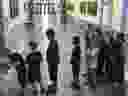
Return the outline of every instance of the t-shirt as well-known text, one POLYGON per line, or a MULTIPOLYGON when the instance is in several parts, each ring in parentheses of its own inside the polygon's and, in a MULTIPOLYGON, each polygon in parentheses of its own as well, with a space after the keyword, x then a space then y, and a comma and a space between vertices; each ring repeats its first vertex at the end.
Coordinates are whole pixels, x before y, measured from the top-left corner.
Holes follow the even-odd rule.
POLYGON ((19 52, 16 52, 8 54, 10 61, 11 61, 10 64, 13 64, 11 65, 15 67, 17 72, 25 71, 25 64, 22 54, 18 53, 19 52), (15 66, 15 64, 16 64, 16 65, 15 66))
POLYGON ((35 70, 40 70, 40 63, 42 60, 42 55, 40 51, 36 51, 34 52, 33 52, 29 54, 28 55, 26 58, 26 62, 28 65, 30 70, 34 69, 35 70))
POLYGON ((81 54, 81 50, 80 46, 76 46, 78 47, 73 48, 72 57, 71 58, 71 62, 69 63, 74 64, 80 64, 81 54))

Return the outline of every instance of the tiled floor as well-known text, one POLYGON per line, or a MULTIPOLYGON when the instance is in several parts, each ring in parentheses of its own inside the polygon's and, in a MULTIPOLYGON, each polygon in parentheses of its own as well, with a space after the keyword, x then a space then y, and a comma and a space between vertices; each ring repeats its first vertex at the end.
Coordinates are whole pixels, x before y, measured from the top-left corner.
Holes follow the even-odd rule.
MULTIPOLYGON (((81 86, 80 90, 74 90, 76 89, 71 90, 73 89, 69 86, 66 86, 66 88, 62 88, 58 90, 57 91, 57 95, 56 92, 55 88, 51 90, 53 90, 53 91, 48 93, 48 96, 127 96, 128 92, 127 91, 128 88, 124 87, 126 88, 122 88, 125 86, 119 87, 121 88, 116 88, 112 87, 112 84, 108 83, 104 83, 100 84, 101 83, 97 84, 96 89, 96 91, 95 92, 91 90, 91 89, 86 86, 81 86)), ((3 89, 1 87, 0 92, 0 96, 21 96, 19 95, 18 94, 19 88, 15 89, 17 88, 9 88, 7 93, 7 90, 5 93, 7 94, 1 94, 3 93, 3 89)), ((25 95, 23 96, 33 96, 32 93, 32 92, 31 88, 26 88, 24 93, 25 95)), ((46 95, 42 95, 40 96, 44 96, 46 95)))

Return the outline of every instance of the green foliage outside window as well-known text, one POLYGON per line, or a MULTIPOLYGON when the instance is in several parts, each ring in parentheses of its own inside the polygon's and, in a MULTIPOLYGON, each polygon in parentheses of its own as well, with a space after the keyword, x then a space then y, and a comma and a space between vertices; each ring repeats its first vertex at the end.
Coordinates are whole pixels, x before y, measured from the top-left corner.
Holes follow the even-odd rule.
POLYGON ((86 11, 88 2, 83 1, 81 2, 80 3, 80 12, 82 15, 86 15, 86 11))
POLYGON ((67 13, 69 12, 73 12, 74 10, 74 4, 70 3, 71 2, 66 2, 66 0, 65 0, 64 5, 64 14, 65 16, 69 16, 70 14, 67 13))
POLYGON ((96 2, 88 2, 88 15, 91 16, 97 16, 97 6, 96 2))
POLYGON ((95 1, 91 2, 93 1, 81 1, 77 4, 79 5, 77 7, 74 1, 74 3, 70 2, 70 0, 64 0, 64 7, 63 5, 64 10, 62 11, 64 11, 64 15, 67 16, 71 16, 72 13, 75 12, 75 7, 76 7, 80 8, 79 9, 78 8, 79 12, 77 16, 97 16, 97 2, 95 1))

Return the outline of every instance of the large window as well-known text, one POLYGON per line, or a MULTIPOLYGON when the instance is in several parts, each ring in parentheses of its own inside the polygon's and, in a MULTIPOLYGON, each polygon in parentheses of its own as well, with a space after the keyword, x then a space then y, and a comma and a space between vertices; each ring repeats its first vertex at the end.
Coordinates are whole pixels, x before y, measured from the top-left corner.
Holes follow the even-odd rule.
POLYGON ((65 0, 64 4, 65 14, 65 15, 76 16, 97 16, 97 4, 96 0, 65 0))
POLYGON ((64 15, 67 16, 73 13, 75 9, 73 8, 75 7, 73 3, 69 2, 71 0, 67 1, 65 0, 64 3, 64 15))
POLYGON ((32 0, 28 6, 30 9, 32 15, 40 15, 53 14, 55 15, 56 13, 55 7, 56 3, 51 0, 52 1, 48 0, 33 0, 33 2, 32 0))
POLYGON ((18 5, 19 1, 18 3, 19 0, 10 0, 9 2, 10 14, 10 18, 13 19, 18 16, 19 16, 19 7, 18 9, 19 3, 18 5))
POLYGON ((33 0, 31 8, 32 8, 32 14, 35 15, 41 15, 42 13, 42 5, 40 0, 33 0))
POLYGON ((94 16, 98 15, 97 14, 97 3, 95 2, 88 2, 88 4, 87 15, 94 16))

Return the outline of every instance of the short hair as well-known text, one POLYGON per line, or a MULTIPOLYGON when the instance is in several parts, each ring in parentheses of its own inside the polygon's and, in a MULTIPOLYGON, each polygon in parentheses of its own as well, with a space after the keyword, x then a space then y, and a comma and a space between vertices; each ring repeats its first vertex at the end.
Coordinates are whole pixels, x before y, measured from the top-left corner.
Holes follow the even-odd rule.
POLYGON ((55 33, 54 29, 50 28, 49 27, 46 31, 46 35, 49 36, 51 35, 52 36, 56 35, 55 34, 55 33))
POLYGON ((96 31, 98 34, 99 35, 101 36, 103 33, 101 28, 98 27, 97 26, 96 31))
POLYGON ((74 36, 72 38, 73 40, 73 44, 79 44, 80 42, 80 37, 78 36, 74 36))
POLYGON ((80 40, 80 37, 78 36, 73 36, 73 40, 78 41, 80 40))
POLYGON ((118 39, 122 41, 126 40, 124 38, 124 33, 119 33, 117 36, 118 39))
POLYGON ((31 41, 28 43, 29 45, 32 49, 36 49, 38 45, 37 42, 33 41, 31 41))

